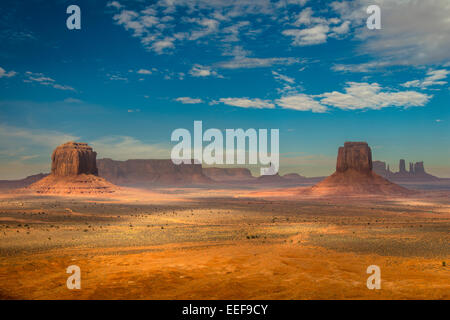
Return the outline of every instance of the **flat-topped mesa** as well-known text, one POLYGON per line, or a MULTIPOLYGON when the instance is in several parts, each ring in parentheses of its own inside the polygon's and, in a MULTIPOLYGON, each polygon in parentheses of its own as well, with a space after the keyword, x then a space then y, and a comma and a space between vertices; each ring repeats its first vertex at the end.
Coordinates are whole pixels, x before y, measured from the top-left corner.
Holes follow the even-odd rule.
POLYGON ((86 143, 79 143, 71 141, 57 147, 52 154, 52 161, 51 174, 58 177, 73 176, 84 174, 98 175, 98 170, 96 164, 96 159, 97 153, 86 143))
POLYGON ((345 142, 343 147, 339 147, 336 168, 336 172, 344 172, 350 169, 360 172, 368 174, 372 172, 372 154, 370 148, 366 142, 345 142))

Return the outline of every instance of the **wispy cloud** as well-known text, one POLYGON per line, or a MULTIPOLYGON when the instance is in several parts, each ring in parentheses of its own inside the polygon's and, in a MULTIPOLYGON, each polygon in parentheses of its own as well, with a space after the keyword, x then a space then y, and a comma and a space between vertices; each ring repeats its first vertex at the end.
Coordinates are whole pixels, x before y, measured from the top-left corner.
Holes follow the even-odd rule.
POLYGON ((335 64, 330 68, 334 71, 341 72, 367 73, 368 72, 377 71, 381 69, 390 65, 392 64, 386 61, 374 61, 372 62, 363 63, 357 64, 335 64))
POLYGON ((250 99, 252 98, 221 98, 218 102, 228 105, 243 108, 249 108, 264 109, 268 108, 271 109, 275 108, 275 106, 272 102, 268 100, 264 100, 256 98, 250 99))
POLYGON ((276 71, 272 71, 272 75, 274 76, 274 79, 282 85, 282 88, 277 88, 278 93, 279 93, 284 96, 289 95, 294 95, 298 93, 299 91, 304 90, 302 86, 295 83, 295 79, 291 77, 287 76, 276 71))
POLYGON ((294 84, 295 82, 296 81, 292 78, 285 75, 279 73, 275 71, 272 71, 272 75, 273 75, 275 79, 280 80, 286 82, 290 84, 294 84))
POLYGON ((147 75, 153 74, 152 73, 152 71, 150 70, 145 69, 141 69, 137 71, 138 74, 147 75))
POLYGON ((47 76, 42 73, 35 73, 28 71, 26 73, 25 71, 26 79, 22 80, 26 83, 37 83, 44 86, 48 86, 59 90, 70 91, 77 91, 72 87, 67 85, 63 85, 56 82, 54 79, 47 76))
POLYGON ((115 74, 107 73, 106 76, 109 80, 114 81, 121 81, 128 82, 128 78, 124 76, 123 76, 120 74, 115 74))
POLYGON ((7 72, 1 67, 0 68, 0 78, 9 78, 15 76, 17 73, 15 71, 11 71, 7 72))
POLYGON ((299 63, 305 63, 304 59, 289 57, 273 57, 267 58, 249 57, 251 54, 251 52, 242 48, 242 46, 235 46, 231 49, 227 49, 222 55, 234 57, 230 60, 222 61, 215 64, 216 68, 229 69, 244 69, 259 68, 270 67, 276 65, 282 65, 287 66, 299 63))
POLYGON ((350 29, 350 21, 347 20, 343 21, 337 17, 327 18, 316 16, 311 8, 309 7, 304 9, 296 16, 296 20, 292 23, 296 28, 287 29, 282 31, 283 35, 291 37, 293 38, 292 44, 295 46, 307 46, 321 44, 327 42, 328 37, 333 37, 338 38, 343 37, 349 33, 350 29))
POLYGON ((184 97, 179 97, 174 100, 180 102, 184 104, 198 104, 203 103, 203 100, 198 98, 184 97))
POLYGON ((254 68, 269 67, 275 65, 290 65, 301 62, 301 60, 297 58, 286 57, 260 58, 240 56, 241 57, 236 57, 231 60, 221 62, 217 63, 218 67, 226 69, 245 69, 254 68))
POLYGON ((404 87, 415 87, 426 88, 432 86, 442 85, 446 85, 447 83, 448 82, 443 80, 446 79, 448 74, 450 74, 450 71, 449 71, 445 69, 442 69, 438 70, 431 70, 427 72, 427 77, 424 78, 426 79, 420 80, 415 80, 409 81, 401 85, 404 87))
POLYGON ((383 91, 381 86, 377 83, 364 83, 348 82, 344 90, 346 92, 339 92, 335 91, 326 93, 319 95, 321 103, 345 110, 372 109, 380 109, 388 107, 417 107, 424 106, 433 96, 414 91, 383 91))
POLYGON ((217 77, 221 77, 220 75, 209 66, 204 66, 197 64, 192 67, 192 69, 188 73, 194 77, 207 77, 212 76, 217 77))
POLYGON ((275 108, 275 104, 284 109, 288 109, 300 111, 310 111, 316 113, 322 113, 331 111, 330 107, 346 110, 361 110, 370 109, 377 110, 389 107, 399 107, 403 108, 414 107, 420 107, 426 105, 433 96, 414 91, 399 91, 385 90, 377 83, 367 83, 347 82, 343 92, 333 91, 315 95, 300 93, 285 95, 274 101, 246 98, 221 98, 218 102, 233 106, 245 108, 270 109, 275 108))
POLYGON ((295 94, 297 95, 285 96, 280 98, 276 100, 277 105, 284 109, 290 109, 300 111, 310 111, 314 113, 323 113, 327 111, 327 107, 323 105, 310 96, 305 94, 295 94))
MULTIPOLYGON (((171 1, 161 0, 149 5, 143 5, 138 9, 133 10, 118 1, 112 1, 107 4, 107 8, 113 13, 112 18, 115 23, 131 33, 135 37, 139 39, 144 47, 158 54, 164 54, 171 53, 179 43, 192 42, 197 42, 207 39, 212 39, 227 43, 239 41, 242 30, 251 28, 251 18, 257 15, 269 17, 275 21, 281 16, 286 14, 286 7, 300 7, 306 4, 306 0, 286 0, 280 1, 262 0, 254 1, 245 0, 219 1, 197 0, 183 0, 171 1), (179 19, 176 15, 177 11, 185 10, 189 13, 187 18, 179 19), (248 15, 249 19, 241 20, 248 15)), ((246 30, 251 32, 256 30, 246 30)))

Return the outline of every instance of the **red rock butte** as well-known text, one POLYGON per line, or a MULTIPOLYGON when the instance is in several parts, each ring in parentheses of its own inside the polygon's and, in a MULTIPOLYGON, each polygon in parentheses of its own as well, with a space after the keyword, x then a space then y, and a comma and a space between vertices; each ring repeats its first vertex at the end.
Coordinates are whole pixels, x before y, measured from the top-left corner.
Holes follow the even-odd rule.
POLYGON ((97 153, 86 143, 68 142, 57 147, 52 154, 52 161, 51 174, 55 176, 73 176, 83 174, 89 174, 98 175, 98 170, 96 164, 96 159, 97 153))
POLYGON ((36 192, 45 194, 49 193, 56 194, 95 194, 112 193, 117 191, 118 187, 107 181, 103 178, 97 176, 98 172, 96 164, 96 159, 97 153, 86 143, 68 142, 59 146, 53 151, 52 156, 51 174, 29 186, 28 189, 36 192))
POLYGON ((411 193, 411 191, 387 180, 373 172, 372 155, 371 149, 366 142, 345 142, 344 146, 339 148, 336 166, 336 172, 311 188, 306 192, 315 195, 333 196, 374 195, 406 195, 411 193))
POLYGON ((345 172, 352 169, 362 173, 370 174, 372 171, 372 155, 371 150, 367 143, 363 142, 345 142, 343 147, 339 147, 336 168, 336 172, 345 172))

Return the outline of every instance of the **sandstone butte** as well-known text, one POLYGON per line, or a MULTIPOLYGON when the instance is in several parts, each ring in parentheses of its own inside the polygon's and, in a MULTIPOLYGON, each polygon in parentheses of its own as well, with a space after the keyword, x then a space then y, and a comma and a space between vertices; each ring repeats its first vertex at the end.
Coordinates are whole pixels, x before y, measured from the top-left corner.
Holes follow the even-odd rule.
POLYGON ((53 194, 99 194, 116 192, 119 188, 102 178, 97 176, 98 172, 96 164, 96 152, 86 143, 68 142, 57 147, 54 151, 51 158, 52 162, 51 167, 51 173, 46 177, 32 184, 27 188, 33 191, 44 194, 50 193, 53 194))
POLYGON ((362 195, 407 195, 413 192, 387 180, 373 172, 372 155, 371 149, 366 142, 345 142, 344 146, 339 148, 337 157, 336 170, 333 174, 309 189, 305 192, 315 195, 345 196, 362 195))
POLYGON ((86 143, 68 142, 59 146, 54 150, 51 159, 52 159, 51 174, 58 177, 73 176, 84 174, 98 175, 98 171, 96 163, 96 159, 97 153, 86 143))

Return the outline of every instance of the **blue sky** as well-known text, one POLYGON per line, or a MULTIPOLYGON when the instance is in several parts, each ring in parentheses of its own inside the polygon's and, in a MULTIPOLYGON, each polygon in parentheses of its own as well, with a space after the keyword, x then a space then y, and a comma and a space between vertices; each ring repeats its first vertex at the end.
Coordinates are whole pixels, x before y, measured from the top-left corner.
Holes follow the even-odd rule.
POLYGON ((449 87, 450 61, 450 3, 446 1, 365 1, 260 0, 222 1, 217 0, 105 1, 8 1, 0 2, 0 179, 11 179, 49 170, 49 154, 58 144, 71 140, 89 142, 102 157, 118 159, 139 158, 170 158, 170 134, 177 128, 193 129, 193 120, 203 120, 203 128, 280 128, 281 173, 296 172, 309 176, 331 174, 334 170, 337 148, 347 140, 368 141, 375 159, 386 161, 395 169, 401 157, 409 161, 424 161, 429 172, 450 178, 449 87), (367 5, 378 4, 381 8, 382 30, 367 30, 367 5), (71 3, 81 7, 81 30, 68 30, 66 9, 71 3))

